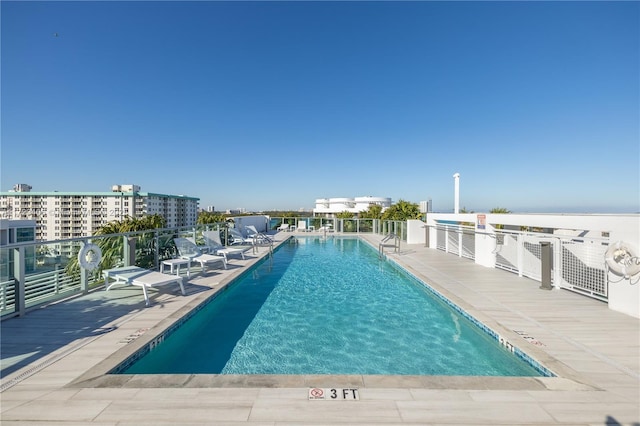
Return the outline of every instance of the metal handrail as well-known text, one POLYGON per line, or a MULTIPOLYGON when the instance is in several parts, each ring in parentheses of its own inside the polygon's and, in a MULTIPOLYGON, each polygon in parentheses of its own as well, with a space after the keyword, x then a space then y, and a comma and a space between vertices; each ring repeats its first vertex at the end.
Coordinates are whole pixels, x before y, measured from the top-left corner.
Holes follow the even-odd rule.
POLYGON ((401 240, 399 236, 393 233, 389 233, 380 241, 379 246, 379 257, 382 258, 384 257, 384 247, 394 247, 394 253, 398 253, 400 250, 400 242, 401 240), (393 245, 385 244, 393 239, 393 245))
POLYGON ((272 255, 274 242, 272 238, 266 234, 259 232, 253 235, 253 254, 257 253, 257 247, 268 247, 269 249, 270 255, 272 255))

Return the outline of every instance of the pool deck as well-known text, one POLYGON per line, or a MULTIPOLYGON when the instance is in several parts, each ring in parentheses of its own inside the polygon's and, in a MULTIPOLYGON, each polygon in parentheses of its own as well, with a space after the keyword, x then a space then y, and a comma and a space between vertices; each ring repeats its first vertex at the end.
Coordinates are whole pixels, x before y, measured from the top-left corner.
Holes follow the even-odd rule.
MULTIPOLYGON (((194 267, 183 297, 177 285, 150 292, 151 307, 145 307, 141 289, 123 286, 106 292, 102 290, 32 311, 23 317, 3 321, 0 325, 2 371, 0 418, 1 425, 207 425, 319 425, 342 424, 493 425, 640 425, 640 320, 609 310, 606 304, 568 291, 540 289, 539 283, 508 272, 477 266, 471 261, 418 245, 404 245, 399 254, 388 253, 388 257, 425 281, 445 297, 559 376, 544 378, 380 376, 333 376, 103 375, 108 370, 157 336, 162 330, 234 279, 268 252, 265 248, 244 260, 231 260, 228 270, 211 269, 204 274, 194 267), (359 388, 359 401, 308 400, 309 388, 359 388)), ((363 236, 376 248, 381 236, 363 236)), ((277 234, 279 242, 299 232, 277 234)))

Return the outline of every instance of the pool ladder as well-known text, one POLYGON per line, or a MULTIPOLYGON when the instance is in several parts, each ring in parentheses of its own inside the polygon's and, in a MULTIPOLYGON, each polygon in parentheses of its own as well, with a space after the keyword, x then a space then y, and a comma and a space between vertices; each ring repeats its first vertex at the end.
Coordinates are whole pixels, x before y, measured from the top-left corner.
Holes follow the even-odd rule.
POLYGON ((273 254, 273 241, 270 236, 263 233, 258 233, 253 236, 253 253, 256 254, 258 253, 258 247, 267 247, 269 251, 270 258, 273 254))
POLYGON ((381 260, 384 256, 384 247, 394 247, 394 253, 398 253, 400 250, 400 237, 393 233, 389 233, 383 238, 379 244, 379 256, 381 260), (392 244, 390 242, 393 240, 392 244))

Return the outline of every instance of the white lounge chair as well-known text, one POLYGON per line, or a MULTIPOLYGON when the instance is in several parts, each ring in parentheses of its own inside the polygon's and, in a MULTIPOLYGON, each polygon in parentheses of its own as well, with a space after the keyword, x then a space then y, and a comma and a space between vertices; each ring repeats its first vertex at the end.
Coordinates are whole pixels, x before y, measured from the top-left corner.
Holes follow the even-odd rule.
POLYGON ((113 268, 102 271, 105 281, 105 287, 106 291, 118 284, 138 286, 142 288, 146 306, 150 305, 147 289, 173 283, 179 284, 183 296, 185 295, 184 282, 183 278, 176 275, 170 275, 148 270, 135 266, 113 268), (110 278, 114 280, 110 285, 109 283, 110 278))
POLYGON ((253 244, 253 239, 249 238, 245 238, 240 231, 234 228, 228 228, 228 232, 231 238, 231 245, 242 244, 253 244))
POLYGON ((277 229, 277 231, 281 231, 285 232, 289 230, 290 225, 286 223, 282 223, 277 229))
POLYGON ((329 223, 325 223, 324 225, 318 228, 318 231, 321 232, 333 232, 333 231, 332 227, 333 225, 329 223))
POLYGON ((187 240, 191 242, 203 253, 209 253, 210 251, 208 245, 198 245, 196 242, 195 238, 191 237, 186 237, 187 240))
POLYGON ((227 267, 226 257, 209 254, 203 254, 197 246, 186 238, 175 238, 174 241, 180 257, 184 259, 190 259, 192 262, 196 262, 200 264, 204 273, 206 265, 218 263, 222 263, 225 270, 227 267))
POLYGON ((213 231, 203 231, 203 237, 206 243, 209 248, 209 252, 218 255, 223 255, 228 262, 228 255, 240 255, 245 260, 245 252, 251 249, 251 247, 225 247, 222 243, 220 237, 220 231, 217 230, 213 231))
POLYGON ((272 238, 265 234, 260 232, 252 225, 245 226, 247 237, 253 239, 254 244, 258 244, 271 243, 273 242, 272 238))
POLYGON ((307 230, 307 224, 305 220, 299 220, 297 224, 297 228, 296 229, 297 231, 306 232, 307 230))

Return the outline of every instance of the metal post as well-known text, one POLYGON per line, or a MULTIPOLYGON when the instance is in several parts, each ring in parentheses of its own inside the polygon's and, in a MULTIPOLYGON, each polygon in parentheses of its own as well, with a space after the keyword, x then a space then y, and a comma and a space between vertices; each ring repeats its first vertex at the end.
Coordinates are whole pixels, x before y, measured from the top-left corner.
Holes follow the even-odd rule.
POLYGON ((456 172, 453 176, 454 180, 454 212, 455 214, 459 214, 459 182, 460 174, 456 172))
POLYGON ((135 237, 131 237, 128 244, 129 246, 129 257, 130 255, 129 261, 129 265, 131 266, 135 266, 136 260, 136 252, 137 238, 135 237))
POLYGON ((428 225, 425 225, 425 247, 428 248, 430 247, 430 230, 428 225))
POLYGON ((129 237, 125 235, 123 238, 123 256, 124 266, 135 266, 136 246, 136 237, 129 237))
POLYGON ((123 261, 124 265, 122 266, 131 266, 130 259, 130 250, 129 239, 125 234, 123 237, 122 235, 123 251, 123 261))
POLYGON ((19 316, 23 316, 26 310, 25 279, 26 272, 25 271, 25 251, 23 246, 14 248, 14 280, 16 288, 15 289, 15 311, 19 316))
POLYGON ((159 261, 160 243, 159 231, 155 229, 154 234, 154 244, 155 248, 154 253, 154 269, 158 269, 160 264, 159 261))
POLYGON ((88 278, 89 273, 86 269, 81 267, 80 270, 80 289, 83 294, 89 293, 88 292, 89 284, 88 286, 89 276, 88 278))
POLYGON ((547 241, 542 241, 544 242, 540 242, 541 248, 541 284, 540 289, 550 290, 552 289, 551 282, 552 250, 551 247, 551 243, 547 241))

